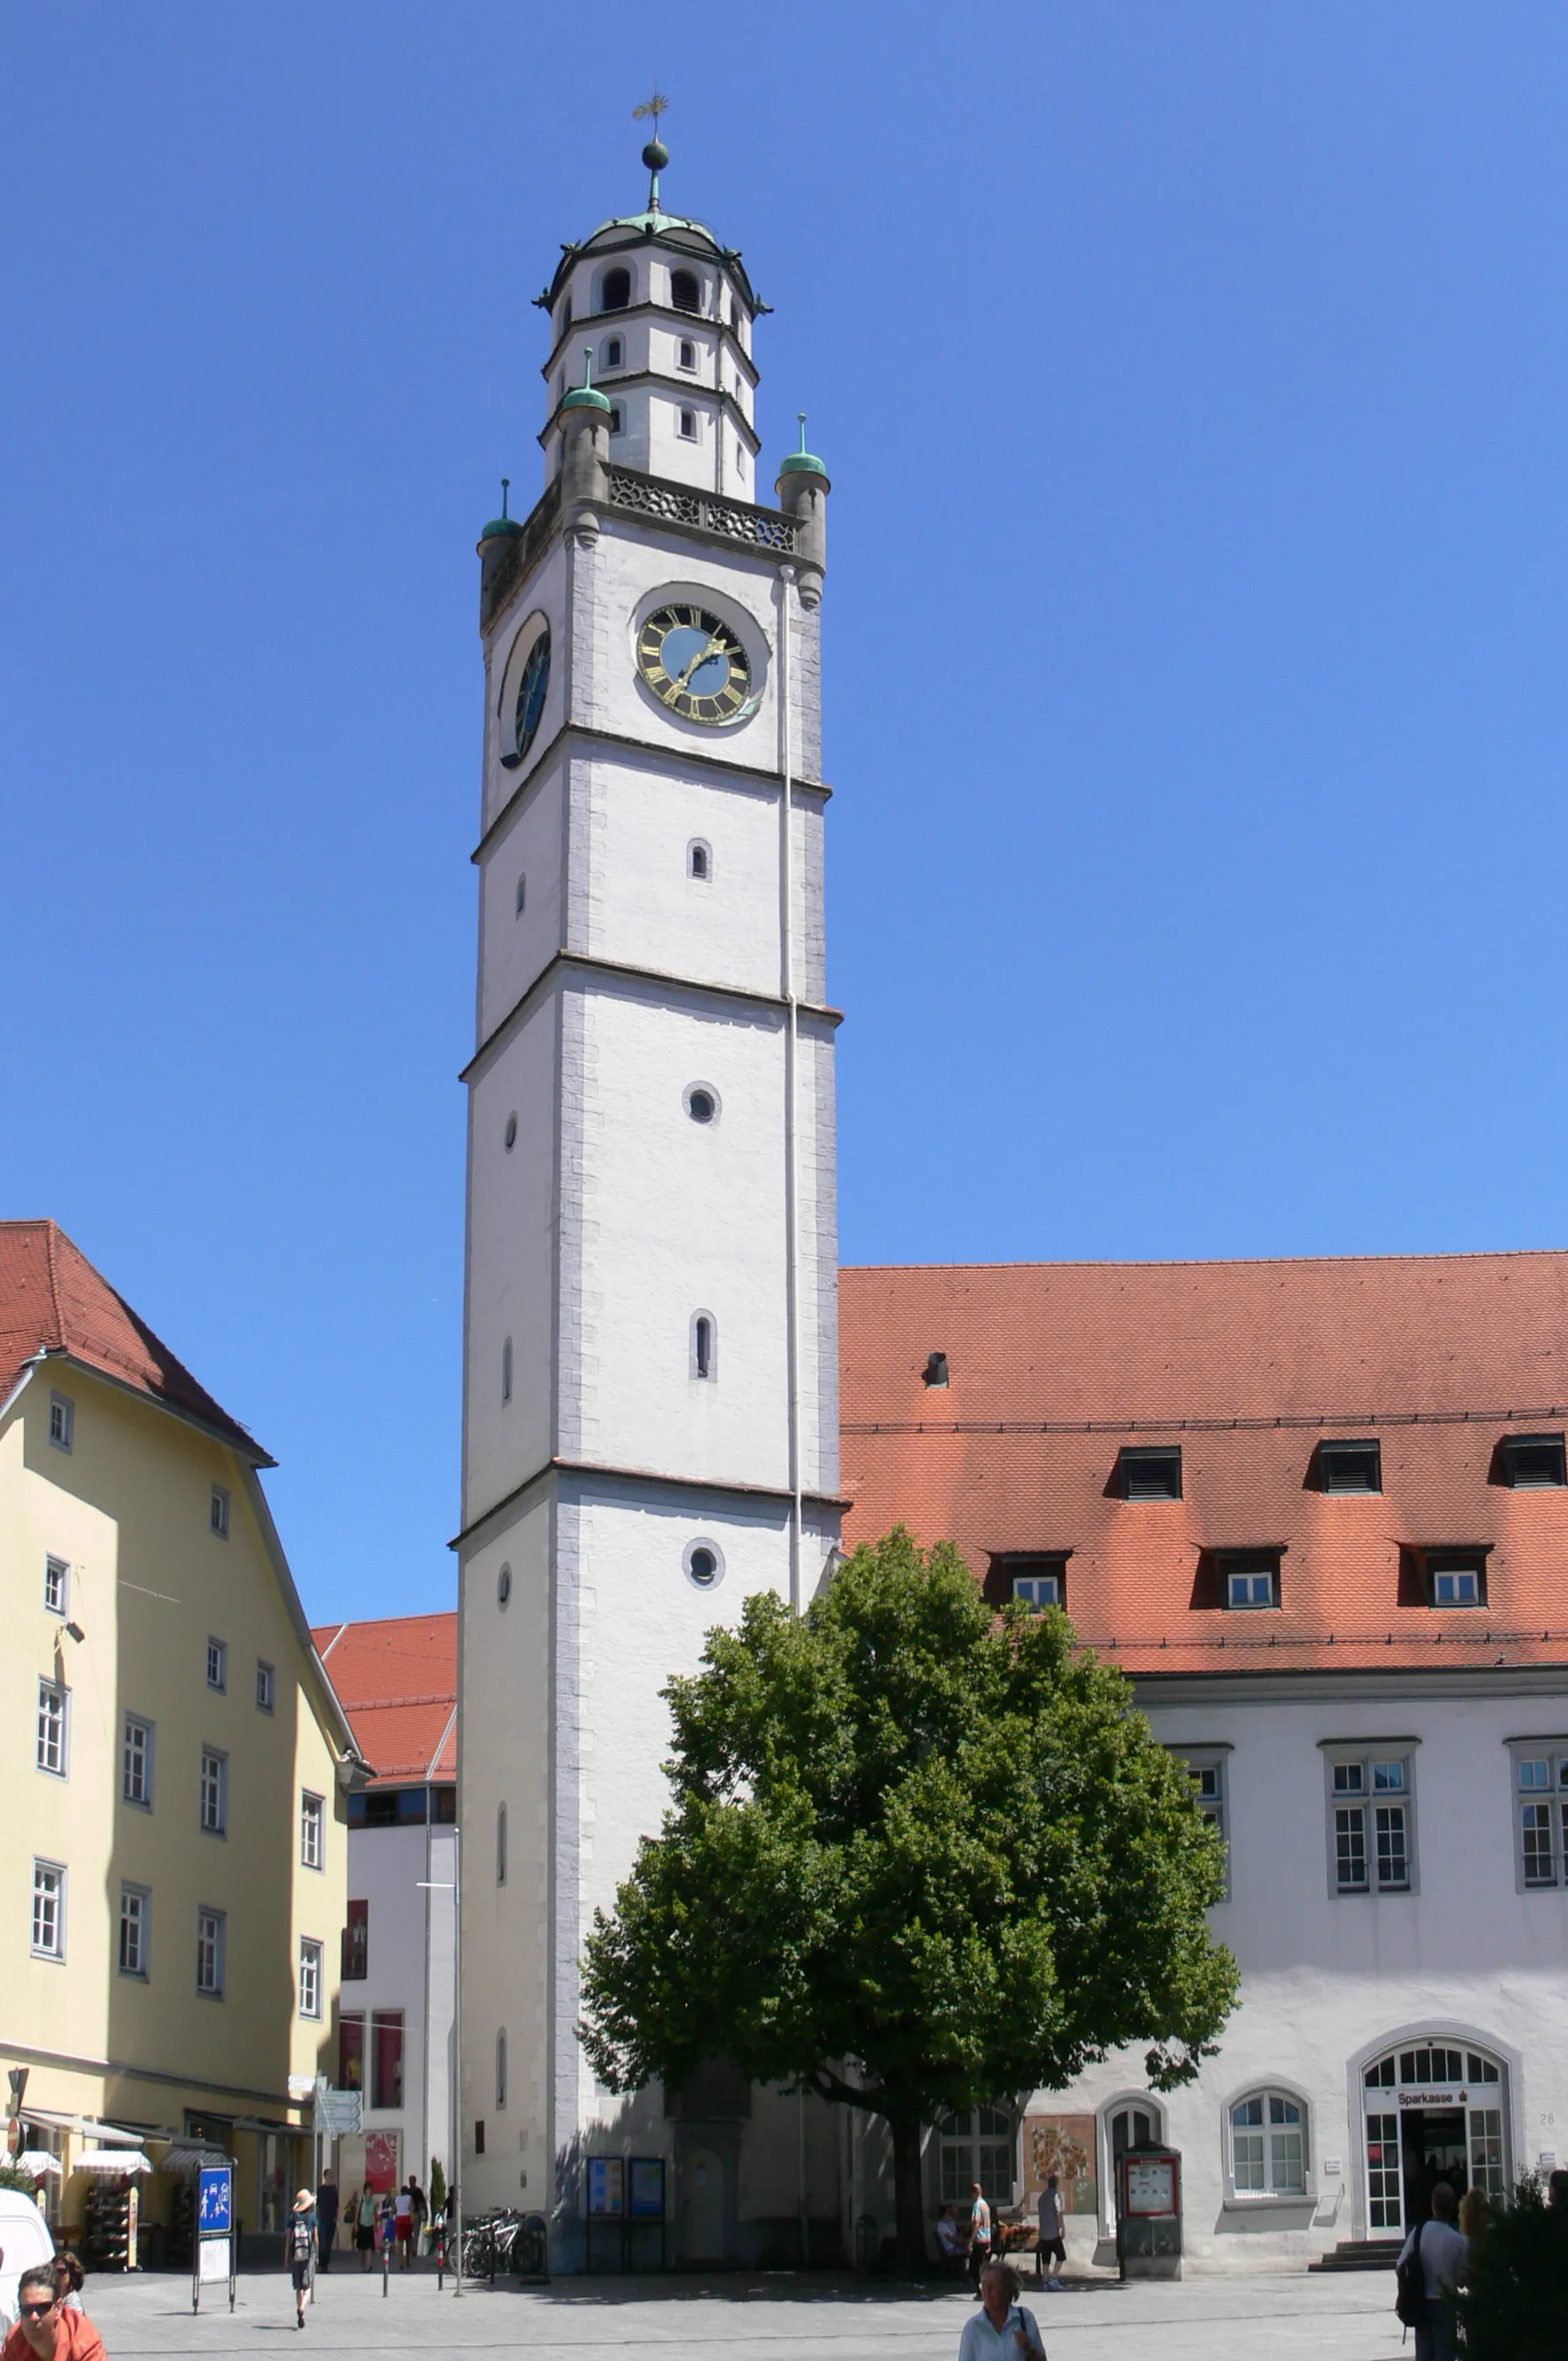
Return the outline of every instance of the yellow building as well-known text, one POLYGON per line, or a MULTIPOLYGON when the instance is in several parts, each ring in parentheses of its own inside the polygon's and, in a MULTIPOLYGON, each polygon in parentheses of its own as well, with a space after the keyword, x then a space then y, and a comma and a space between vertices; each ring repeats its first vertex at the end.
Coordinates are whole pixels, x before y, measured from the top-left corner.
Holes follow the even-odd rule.
POLYGON ((0 2065, 27 2070, 19 2146, 49 2148, 65 2168, 49 2201, 63 2229, 79 2234, 108 2210, 91 2196, 115 2184, 78 2167, 82 2152, 134 2132, 156 2169, 139 2186, 141 2223, 180 2224, 188 2203, 179 2152, 204 2138, 236 2158, 236 2210, 248 2229, 280 2229, 287 2201, 313 2167, 311 2100, 297 2095, 334 2056, 346 1870, 345 1794, 362 1773, 348 1725, 317 1656, 258 1478, 269 1461, 51 1222, 0 1222, 0 2065))

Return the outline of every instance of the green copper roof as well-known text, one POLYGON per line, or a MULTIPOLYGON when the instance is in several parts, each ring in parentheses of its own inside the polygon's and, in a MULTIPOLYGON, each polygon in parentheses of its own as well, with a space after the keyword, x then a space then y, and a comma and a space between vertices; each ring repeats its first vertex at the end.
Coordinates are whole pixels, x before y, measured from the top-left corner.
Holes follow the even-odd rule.
POLYGON ((512 538, 521 536, 525 528, 519 521, 510 519, 507 511, 510 478, 502 478, 502 500, 500 516, 485 523, 480 537, 481 541, 498 537, 512 538))
POLYGON ((585 378, 583 385, 567 392, 562 403, 562 408, 586 408, 596 409, 609 415, 611 410, 610 401, 591 385, 591 374, 593 346, 587 345, 584 346, 585 363, 585 378))
POLYGON ((781 463, 780 473, 797 472, 813 472, 826 477, 828 472, 822 460, 806 450, 806 413, 796 413, 800 429, 800 445, 796 452, 787 455, 781 463))
POLYGON ((562 247, 562 258, 548 289, 537 299, 542 308, 552 309, 562 286, 576 262, 591 247, 615 248, 636 239, 658 241, 676 249, 718 260, 735 282, 752 314, 767 310, 753 291, 738 250, 721 248, 714 230, 697 218, 674 215, 663 211, 657 176, 668 164, 670 155, 662 140, 654 139, 643 150, 643 161, 652 175, 646 209, 633 215, 612 217, 600 223, 583 242, 562 247))

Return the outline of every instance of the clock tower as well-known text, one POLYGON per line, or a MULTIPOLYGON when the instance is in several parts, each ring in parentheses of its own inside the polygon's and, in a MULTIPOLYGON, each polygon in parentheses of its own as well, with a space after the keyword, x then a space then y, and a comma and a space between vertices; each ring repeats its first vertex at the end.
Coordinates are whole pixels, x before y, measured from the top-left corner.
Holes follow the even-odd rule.
POLYGON ((542 496, 526 520, 496 519, 479 541, 483 683, 477 1043, 469 1066, 459 1701, 464 1952, 460 2179, 466 2209, 505 2202, 545 2214, 557 2268, 584 2262, 589 2158, 663 2159, 670 2254, 694 2261, 795 2259, 800 2220, 835 2212, 832 2132, 775 2094, 727 2089, 614 2100, 597 2088, 576 2038, 581 1941, 664 1811, 668 1677, 698 1666, 706 1631, 765 1588, 804 1608, 823 1578, 839 1534, 833 1028, 825 996, 818 639, 828 477, 803 445, 777 471, 775 505, 758 499, 753 332, 762 306, 738 252, 662 203, 666 150, 650 142, 648 205, 566 248, 541 304, 549 323, 542 496))

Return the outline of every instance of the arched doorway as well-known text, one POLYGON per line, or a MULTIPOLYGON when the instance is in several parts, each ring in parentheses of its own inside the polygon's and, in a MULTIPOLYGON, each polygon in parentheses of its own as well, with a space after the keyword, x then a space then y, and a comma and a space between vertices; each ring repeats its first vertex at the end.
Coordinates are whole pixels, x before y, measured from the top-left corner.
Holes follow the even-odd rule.
POLYGON ((1127 2095, 1112 2100, 1102 2113, 1102 2144, 1106 2193, 1102 2209, 1107 2235, 1113 2235, 1117 2214, 1120 2158, 1128 2148, 1164 2145, 1166 2136, 1164 2113, 1157 2102, 1146 2093, 1127 2095))
POLYGON ((1508 2072, 1506 2063, 1492 2052, 1453 2037, 1405 2040, 1375 2058, 1363 2069, 1362 2088, 1368 2238, 1398 2240, 1430 2213, 1431 2191, 1446 2180, 1460 2197, 1472 2185, 1501 2199, 1510 2183, 1508 2072))

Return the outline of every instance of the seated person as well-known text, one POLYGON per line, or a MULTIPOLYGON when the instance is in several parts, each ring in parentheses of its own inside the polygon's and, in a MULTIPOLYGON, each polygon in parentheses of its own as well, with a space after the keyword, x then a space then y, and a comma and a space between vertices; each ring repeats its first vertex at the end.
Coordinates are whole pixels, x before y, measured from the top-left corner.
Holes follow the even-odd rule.
POLYGON ((935 2225, 938 2242, 942 2258, 946 2261, 961 2262, 966 2254, 968 2242, 955 2216, 955 2209, 950 2205, 943 2207, 935 2225))

